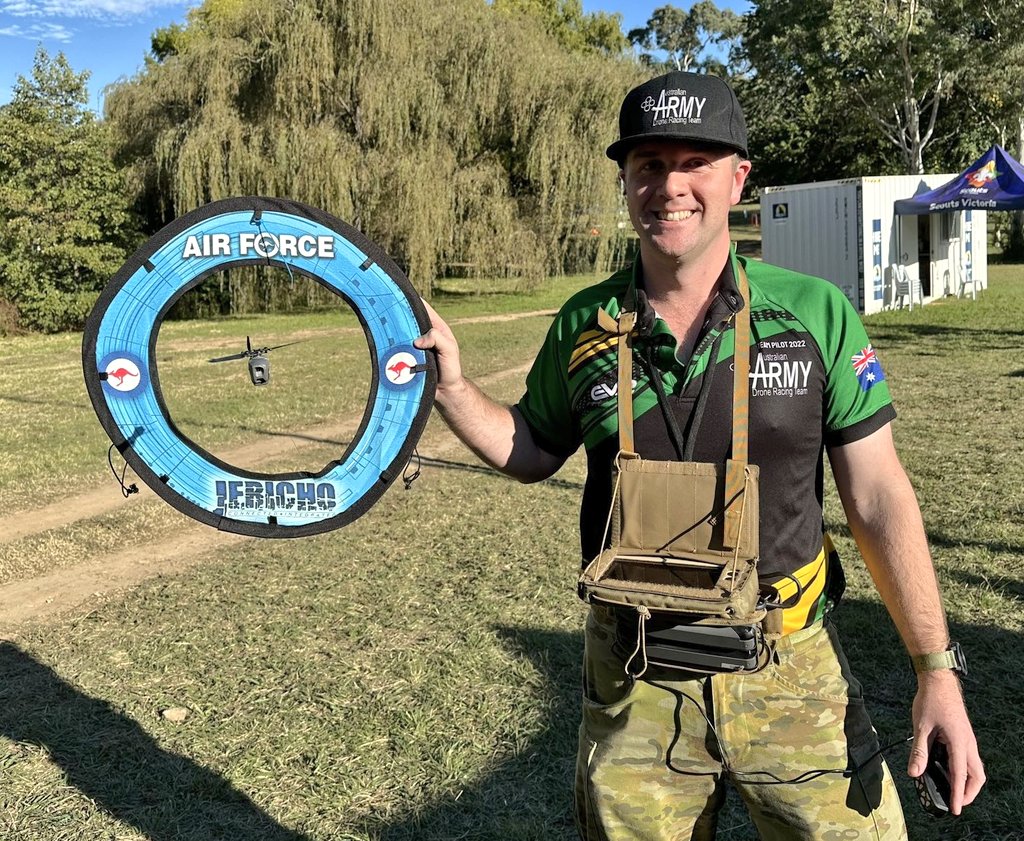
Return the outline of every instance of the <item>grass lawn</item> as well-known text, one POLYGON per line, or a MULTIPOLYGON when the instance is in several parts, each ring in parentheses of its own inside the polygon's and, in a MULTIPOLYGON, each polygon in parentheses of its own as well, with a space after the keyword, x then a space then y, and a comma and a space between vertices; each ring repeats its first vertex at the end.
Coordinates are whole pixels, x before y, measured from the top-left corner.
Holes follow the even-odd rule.
MULTIPOLYGON (((265 839, 288 841, 507 839, 574 839, 570 810, 584 609, 573 595, 578 563, 576 520, 584 465, 578 455, 550 482, 524 487, 486 470, 455 445, 435 417, 419 449, 432 459, 410 492, 395 485, 367 515, 345 529, 299 541, 248 541, 232 552, 210 552, 187 572, 162 576, 69 615, 21 626, 15 639, 0 643, 0 836, 4 841, 265 839), (187 710, 184 722, 165 718, 168 709, 187 710)), ((1024 268, 993 265, 989 290, 975 302, 953 300, 865 319, 897 401, 896 440, 919 494, 955 638, 965 645, 972 673, 964 686, 990 780, 978 803, 960 821, 934 821, 918 808, 905 773, 906 747, 889 752, 915 841, 1020 839, 1024 818, 1024 718, 1019 701, 1024 655, 1024 460, 1019 429, 1024 388, 1024 268)), ((205 446, 230 447, 360 412, 363 394, 341 372, 358 371, 365 353, 351 313, 318 316, 274 316, 239 322, 165 324, 161 336, 161 372, 176 378, 177 410, 205 446), (320 376, 294 371, 289 389, 258 404, 228 392, 245 371, 204 361, 228 352, 249 330, 271 344, 304 330, 305 343, 277 352, 282 374, 306 355, 332 360, 320 376)), ((20 513, 109 479, 107 443, 83 390, 78 335, 6 339, 0 369, 0 505, 20 513)), ((828 494, 826 518, 844 556, 851 586, 836 619, 884 742, 907 736, 914 681, 907 660, 849 538, 835 494, 828 494)), ((0 582, 35 575, 170 536, 191 524, 156 499, 0 546, 0 582)), ((466 322, 456 328, 472 374, 500 399, 516 400, 523 378, 499 373, 530 361, 551 319, 538 315, 493 323, 466 322)), ((450 296, 437 305, 451 320, 548 309, 587 279, 572 278, 550 285, 537 297, 450 296)), ((741 811, 731 800, 718 835, 726 841, 753 841, 741 811)))

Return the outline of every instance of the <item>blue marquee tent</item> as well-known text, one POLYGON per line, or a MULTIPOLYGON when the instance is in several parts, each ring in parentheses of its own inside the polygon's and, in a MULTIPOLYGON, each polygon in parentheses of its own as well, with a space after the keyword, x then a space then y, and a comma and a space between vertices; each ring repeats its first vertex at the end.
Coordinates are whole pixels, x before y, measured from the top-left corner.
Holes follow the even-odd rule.
POLYGON ((895 215, 917 215, 973 209, 991 211, 1024 210, 1024 167, 998 145, 994 145, 960 175, 940 187, 894 203, 895 215))

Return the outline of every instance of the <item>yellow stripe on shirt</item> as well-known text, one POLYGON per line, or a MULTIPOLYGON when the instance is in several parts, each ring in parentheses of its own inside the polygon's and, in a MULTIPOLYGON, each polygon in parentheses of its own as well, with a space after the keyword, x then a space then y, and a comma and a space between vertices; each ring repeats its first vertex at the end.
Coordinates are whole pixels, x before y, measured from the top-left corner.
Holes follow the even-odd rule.
POLYGON ((573 352, 569 362, 569 374, 592 357, 615 346, 617 338, 602 331, 595 331, 582 334, 573 352))
MULTIPOLYGON (((823 547, 814 560, 793 572, 792 576, 799 581, 802 590, 799 600, 793 605, 783 609, 782 634, 788 634, 806 627, 819 619, 823 608, 823 600, 828 574, 828 558, 835 550, 828 534, 824 536, 823 547)), ((798 592, 796 582, 787 577, 772 585, 782 602, 786 603, 795 597, 798 592)))

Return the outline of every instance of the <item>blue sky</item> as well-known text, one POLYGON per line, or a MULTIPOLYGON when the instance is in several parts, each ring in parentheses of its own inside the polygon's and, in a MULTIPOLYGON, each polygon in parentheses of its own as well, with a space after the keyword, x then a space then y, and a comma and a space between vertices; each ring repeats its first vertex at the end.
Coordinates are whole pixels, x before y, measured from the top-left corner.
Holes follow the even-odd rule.
MULTIPOLYGON (((166 0, 0 0, 0 103, 7 102, 18 75, 30 76, 35 49, 41 44, 52 55, 63 51, 75 71, 90 70, 90 106, 97 111, 102 107, 102 88, 120 78, 133 75, 142 65, 154 30, 174 22, 183 22, 188 8, 200 1, 166 0)), ((624 31, 644 25, 654 9, 672 0, 582 0, 586 12, 603 11, 622 13, 624 31)), ((748 0, 727 0, 718 4, 743 12, 749 8, 748 0)), ((693 4, 687 0, 675 0, 673 4, 685 9, 693 4)))
POLYGON ((18 75, 30 76, 36 47, 41 44, 52 55, 63 51, 75 71, 90 70, 90 106, 99 110, 102 87, 124 76, 130 76, 140 67, 149 48, 149 38, 153 31, 174 21, 182 21, 188 6, 197 4, 176 0, 0 0, 0 102, 8 101, 18 75))

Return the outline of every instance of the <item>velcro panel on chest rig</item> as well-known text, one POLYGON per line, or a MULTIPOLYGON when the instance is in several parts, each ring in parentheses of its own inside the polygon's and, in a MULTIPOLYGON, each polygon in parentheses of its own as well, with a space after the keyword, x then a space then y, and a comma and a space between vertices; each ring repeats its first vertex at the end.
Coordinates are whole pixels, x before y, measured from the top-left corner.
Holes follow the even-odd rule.
POLYGON ((738 492, 727 500, 727 469, 724 465, 696 462, 678 462, 620 458, 618 464, 620 493, 616 500, 618 510, 613 515, 612 543, 619 546, 622 552, 649 552, 719 563, 733 558, 737 554, 742 558, 756 558, 759 544, 758 519, 758 466, 747 464, 742 472, 743 482, 738 492), (725 542, 725 514, 729 508, 735 509, 738 534, 733 541, 725 542))

